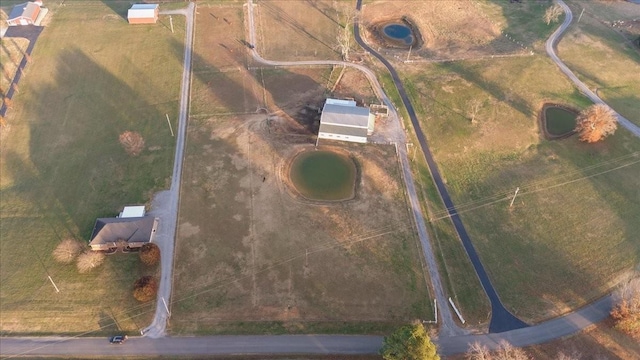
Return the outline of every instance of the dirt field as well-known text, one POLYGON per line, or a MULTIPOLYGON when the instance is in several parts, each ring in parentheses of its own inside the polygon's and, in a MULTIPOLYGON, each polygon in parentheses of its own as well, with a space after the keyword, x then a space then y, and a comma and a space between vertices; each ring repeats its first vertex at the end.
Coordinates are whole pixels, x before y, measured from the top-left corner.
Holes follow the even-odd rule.
POLYGON ((240 44, 224 43, 227 35, 214 29, 227 26, 233 33, 242 20, 241 5, 224 7, 200 8, 194 62, 198 65, 194 78, 194 91, 181 199, 171 330, 175 333, 349 332, 378 332, 410 319, 432 317, 431 298, 427 289, 414 233, 403 193, 402 184, 393 146, 326 144, 348 151, 358 164, 359 178, 355 200, 332 204, 308 202, 298 198, 289 190, 285 165, 297 152, 313 147, 319 116, 317 110, 334 88, 334 96, 351 97, 363 103, 376 100, 364 76, 348 70, 340 77, 341 68, 322 67, 288 68, 246 68, 247 57, 240 44), (216 21, 210 13, 227 19, 229 23, 216 21), (234 51, 215 45, 221 43, 234 51))
MULTIPOLYGON (((505 24, 500 24, 489 17, 484 8, 486 6, 493 10, 499 5, 479 5, 470 1, 412 1, 408 2, 388 1, 377 1, 364 5, 362 11, 362 22, 364 29, 369 29, 376 23, 389 20, 398 20, 407 15, 420 30, 424 43, 422 47, 412 52, 412 58, 440 59, 478 56, 492 54, 519 53, 525 51, 522 46, 506 37, 501 32, 506 28, 505 24)), ((366 30, 363 34, 369 43, 375 43, 375 36, 366 30)), ((403 53, 403 60, 407 51, 385 51, 388 57, 403 53)))

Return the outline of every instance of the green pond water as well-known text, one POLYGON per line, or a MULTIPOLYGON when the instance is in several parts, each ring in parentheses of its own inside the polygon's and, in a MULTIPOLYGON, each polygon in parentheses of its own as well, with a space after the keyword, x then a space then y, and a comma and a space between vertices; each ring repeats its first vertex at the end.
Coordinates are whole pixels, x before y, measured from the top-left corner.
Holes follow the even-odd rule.
POLYGON ((545 125, 547 130, 549 134, 559 136, 564 135, 574 130, 576 125, 576 121, 577 115, 572 112, 562 108, 553 106, 545 108, 545 125))
POLYGON ((346 156, 328 151, 306 151, 296 156, 293 160, 290 170, 290 177, 297 190, 306 198, 318 200, 342 200, 352 198, 353 194, 356 177, 356 168, 354 162, 346 156))

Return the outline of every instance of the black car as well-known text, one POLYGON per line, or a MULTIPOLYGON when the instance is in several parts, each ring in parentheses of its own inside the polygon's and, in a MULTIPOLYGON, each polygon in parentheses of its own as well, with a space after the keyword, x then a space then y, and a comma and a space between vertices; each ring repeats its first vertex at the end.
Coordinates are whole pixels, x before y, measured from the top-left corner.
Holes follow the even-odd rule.
POLYGON ((112 344, 123 344, 127 339, 128 338, 127 335, 118 335, 110 338, 109 341, 112 344))

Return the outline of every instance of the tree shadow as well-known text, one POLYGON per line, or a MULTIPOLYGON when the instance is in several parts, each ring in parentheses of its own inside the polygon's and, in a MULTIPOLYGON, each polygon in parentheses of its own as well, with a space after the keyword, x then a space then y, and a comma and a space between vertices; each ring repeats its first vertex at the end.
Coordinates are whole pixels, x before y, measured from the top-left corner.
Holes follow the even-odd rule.
POLYGON ((126 203, 144 203, 149 197, 148 189, 163 187, 166 176, 170 173, 173 146, 163 147, 152 153, 147 152, 138 157, 129 157, 118 142, 119 134, 128 130, 140 132, 148 146, 166 142, 167 134, 156 130, 157 126, 139 119, 158 119, 158 125, 165 116, 124 82, 105 70, 79 49, 68 49, 59 55, 53 82, 39 87, 33 91, 35 98, 42 99, 28 110, 32 119, 30 151, 39 178, 47 179, 48 187, 54 195, 56 203, 61 205, 81 231, 81 238, 88 238, 96 217, 113 215, 126 203), (61 105, 67 108, 64 118, 51 118, 51 108, 60 109, 61 105), (84 174, 77 174, 77 169, 84 169, 84 174), (92 81, 87 81, 87 74, 91 74, 92 81))
MULTIPOLYGON (((102 0, 103 4, 105 5, 124 20, 128 21, 127 14, 128 16, 128 9, 131 8, 132 1, 124 0, 102 0)), ((134 3, 143 3, 146 1, 134 1, 134 3)))
POLYGON ((438 66, 446 70, 456 73, 466 80, 474 84, 500 101, 503 101, 524 115, 530 117, 535 115, 535 111, 531 108, 526 100, 520 96, 514 93, 507 94, 503 89, 503 85, 492 82, 487 80, 479 73, 459 62, 450 62, 446 63, 440 64, 438 66))

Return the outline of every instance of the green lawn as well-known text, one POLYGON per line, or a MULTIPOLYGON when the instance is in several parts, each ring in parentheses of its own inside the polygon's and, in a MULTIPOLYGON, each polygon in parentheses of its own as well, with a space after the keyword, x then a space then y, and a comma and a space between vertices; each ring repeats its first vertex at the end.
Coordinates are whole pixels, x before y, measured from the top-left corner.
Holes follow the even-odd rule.
MULTIPOLYGON (((623 129, 602 144, 588 145, 580 143, 574 138, 558 141, 543 141, 538 131, 537 115, 543 103, 549 101, 579 108, 585 108, 590 103, 575 90, 546 57, 535 57, 493 61, 462 62, 403 69, 404 78, 448 188, 490 276, 506 306, 527 321, 536 321, 581 305, 605 293, 618 275, 636 265, 640 254, 640 244, 633 235, 639 231, 640 198, 636 189, 640 143, 623 129), (513 207, 509 209, 509 198, 518 186, 521 191, 513 207)), ((426 196, 433 230, 449 226, 446 213, 432 196, 426 196)), ((451 291, 472 294, 468 284, 459 280, 450 280, 451 291)), ((464 312, 476 306, 474 296, 459 299, 464 312)), ((455 276, 475 280, 474 273, 459 273, 455 276)), ((445 257, 443 261, 448 265, 456 261, 445 257)), ((484 296, 478 291, 475 298, 484 296)), ((457 245, 457 238, 449 236, 457 245)))
POLYGON ((39 39, 17 95, 6 119, 9 126, 2 129, 0 188, 1 249, 0 254, 0 329, 1 333, 81 333, 87 331, 113 331, 114 327, 133 332, 148 324, 154 304, 139 305, 131 295, 133 282, 141 275, 158 271, 143 268, 135 255, 111 254, 101 268, 80 276, 73 265, 59 265, 51 256, 52 251, 63 238, 71 237, 86 242, 90 236, 96 217, 115 216, 123 205, 148 202, 155 191, 166 188, 173 163, 174 139, 168 130, 165 114, 169 115, 176 128, 185 19, 174 17, 175 35, 162 24, 143 26, 129 26, 122 16, 130 3, 68 2, 67 6, 56 8, 51 22, 39 39), (145 148, 139 157, 129 157, 118 142, 118 135, 127 130, 140 132, 145 141, 145 148), (51 275, 61 292, 55 292, 46 275, 51 275))

